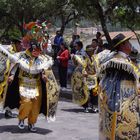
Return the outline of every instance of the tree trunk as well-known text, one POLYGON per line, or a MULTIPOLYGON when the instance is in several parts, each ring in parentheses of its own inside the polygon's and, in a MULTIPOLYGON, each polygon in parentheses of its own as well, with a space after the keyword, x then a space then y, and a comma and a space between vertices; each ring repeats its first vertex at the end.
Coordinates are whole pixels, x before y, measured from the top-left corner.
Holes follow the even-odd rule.
POLYGON ((62 25, 61 23, 61 29, 60 29, 62 36, 64 33, 64 29, 65 31, 66 23, 65 25, 66 21, 64 20, 66 20, 64 15, 62 13, 61 17, 61 21, 62 25))
POLYGON ((135 32, 134 32, 136 36, 137 40, 140 46, 140 34, 138 34, 135 32))
POLYGON ((104 33, 108 43, 110 44, 108 45, 112 45, 111 37, 110 37, 106 24, 106 19, 102 8, 99 2, 97 0, 96 5, 96 9, 98 12, 98 14, 102 28, 102 29, 104 33))
POLYGON ((128 26, 127 26, 136 36, 137 40, 140 46, 140 34, 137 34, 133 28, 128 26))
POLYGON ((65 29, 66 25, 64 24, 63 23, 60 30, 62 35, 64 34, 65 29))
POLYGON ((140 46, 140 33, 139 35, 134 31, 133 31, 136 36, 137 40, 140 46))

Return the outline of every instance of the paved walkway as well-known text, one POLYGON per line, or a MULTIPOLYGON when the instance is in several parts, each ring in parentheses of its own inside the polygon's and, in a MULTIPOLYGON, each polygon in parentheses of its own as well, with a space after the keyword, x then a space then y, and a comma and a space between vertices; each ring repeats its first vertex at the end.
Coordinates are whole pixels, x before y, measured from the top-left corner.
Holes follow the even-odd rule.
POLYGON ((19 130, 17 126, 18 120, 16 119, 6 119, 5 120, 4 115, 1 111, 0 114, 0 140, 48 140, 98 140, 98 114, 88 113, 84 113, 82 108, 72 103, 68 100, 64 99, 64 101, 59 101, 56 122, 51 123, 47 123, 44 118, 43 116, 40 116, 36 125, 37 129, 38 127, 38 132, 36 133, 29 133, 26 126, 25 130, 19 130))

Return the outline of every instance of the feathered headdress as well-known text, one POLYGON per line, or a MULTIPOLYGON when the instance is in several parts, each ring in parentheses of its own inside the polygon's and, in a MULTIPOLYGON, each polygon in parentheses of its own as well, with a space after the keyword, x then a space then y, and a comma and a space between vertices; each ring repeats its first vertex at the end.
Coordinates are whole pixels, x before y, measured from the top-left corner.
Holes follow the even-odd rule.
POLYGON ((48 30, 49 26, 50 28, 51 23, 47 23, 47 21, 45 21, 41 23, 40 21, 35 21, 37 22, 29 22, 29 23, 24 25, 24 28, 26 32, 26 34, 23 38, 22 41, 23 48, 27 49, 32 47, 35 46, 39 48, 40 48, 41 52, 45 47, 46 49, 48 42, 48 35, 49 37, 48 30))

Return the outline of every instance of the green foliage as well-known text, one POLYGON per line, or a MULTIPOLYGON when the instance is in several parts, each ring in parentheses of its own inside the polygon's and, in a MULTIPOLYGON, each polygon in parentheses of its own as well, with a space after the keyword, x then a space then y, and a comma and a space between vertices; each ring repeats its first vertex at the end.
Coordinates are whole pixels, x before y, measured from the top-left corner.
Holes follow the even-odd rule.
POLYGON ((10 39, 19 39, 23 36, 22 35, 19 29, 15 27, 13 28, 12 28, 8 31, 7 35, 8 35, 10 39))
POLYGON ((77 17, 75 9, 72 8, 75 7, 71 4, 69 0, 0 0, 0 23, 0 27, 6 29, 6 31, 11 28, 16 27, 21 33, 23 36, 23 26, 24 22, 27 23, 31 21, 34 21, 38 19, 49 20, 58 22, 59 19, 59 22, 63 28, 70 22, 77 17))
POLYGON ((136 0, 125 0, 121 2, 113 11, 112 21, 114 22, 118 22, 124 27, 126 27, 132 30, 140 29, 140 1, 136 0))
POLYGON ((94 24, 98 24, 100 23, 103 29, 103 31, 107 33, 107 29, 106 26, 107 22, 110 22, 115 24, 119 22, 120 23, 125 27, 130 28, 134 30, 140 28, 140 0, 0 0, 0 29, 2 29, 0 33, 8 33, 8 30, 12 30, 9 32, 15 32, 15 30, 10 29, 15 28, 20 31, 23 36, 23 26, 24 22, 27 23, 31 21, 35 21, 37 19, 45 19, 50 20, 57 25, 61 25, 61 29, 63 29, 73 20, 73 24, 82 20, 82 21, 86 19, 91 20, 94 24))

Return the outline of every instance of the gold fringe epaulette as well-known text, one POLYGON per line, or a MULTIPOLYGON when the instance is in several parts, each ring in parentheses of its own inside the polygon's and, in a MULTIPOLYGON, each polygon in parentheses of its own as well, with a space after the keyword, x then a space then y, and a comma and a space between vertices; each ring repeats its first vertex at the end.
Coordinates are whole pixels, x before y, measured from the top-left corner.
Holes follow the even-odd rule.
POLYGON ((18 63, 20 68, 24 71, 29 72, 31 74, 37 74, 41 72, 42 72, 43 69, 46 70, 50 68, 53 64, 53 61, 51 57, 47 55, 41 55, 32 62, 32 65, 30 61, 30 60, 24 52, 19 52, 21 53, 17 53, 15 54, 18 59, 17 63, 18 63))
POLYGON ((112 68, 120 70, 123 70, 131 74, 134 74, 132 75, 136 78, 139 76, 137 75, 139 70, 138 69, 136 65, 131 61, 127 60, 129 59, 121 58, 116 58, 118 57, 114 58, 104 63, 101 67, 101 72, 105 71, 107 68, 112 68))

